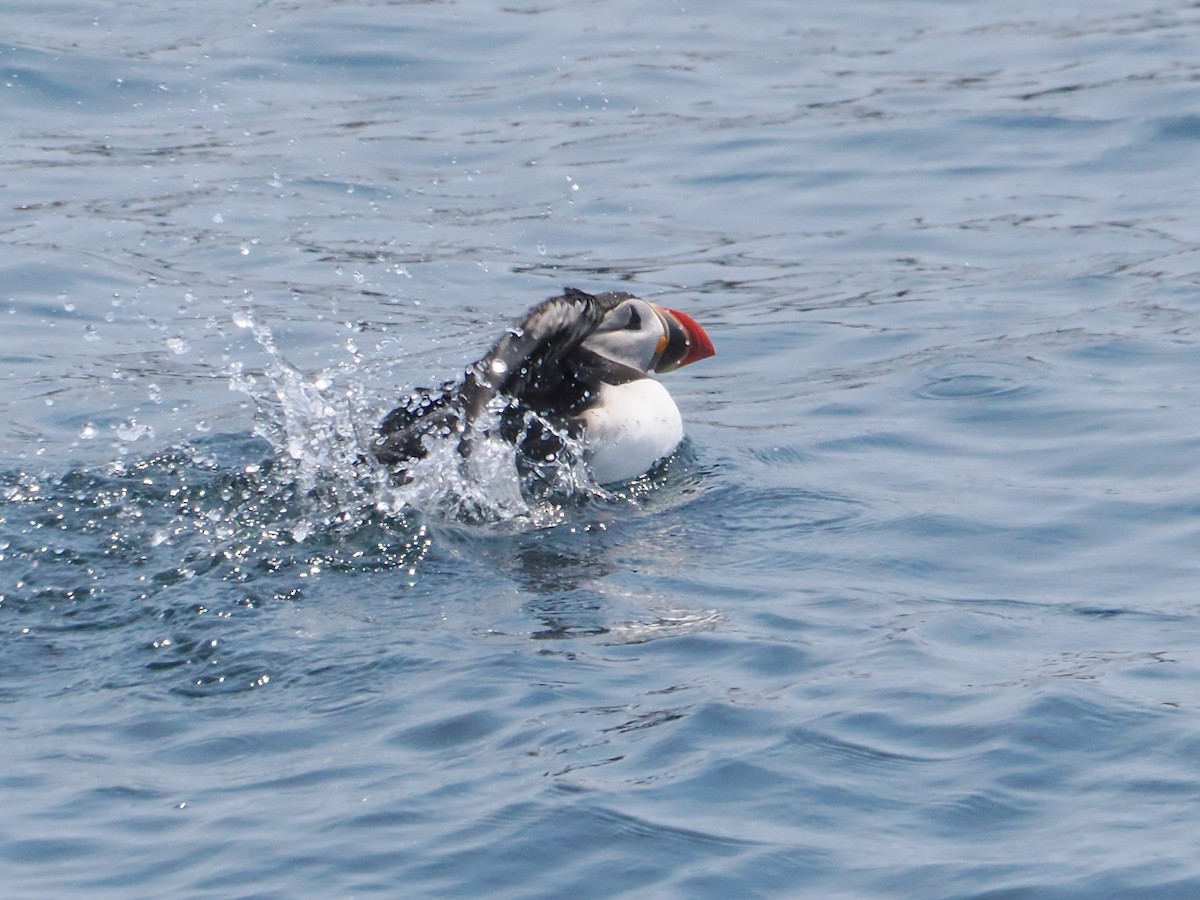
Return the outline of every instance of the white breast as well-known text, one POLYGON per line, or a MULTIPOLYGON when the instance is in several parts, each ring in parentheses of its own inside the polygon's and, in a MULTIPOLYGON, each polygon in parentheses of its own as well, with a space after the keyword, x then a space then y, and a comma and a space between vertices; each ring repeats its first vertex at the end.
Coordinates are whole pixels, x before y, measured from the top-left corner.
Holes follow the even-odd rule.
POLYGON ((676 449, 683 437, 682 420, 678 408, 665 388, 657 380, 646 378, 615 386, 601 385, 598 403, 583 413, 581 417, 585 424, 584 438, 590 450, 590 467, 597 483, 606 484, 628 480, 645 472, 676 449))

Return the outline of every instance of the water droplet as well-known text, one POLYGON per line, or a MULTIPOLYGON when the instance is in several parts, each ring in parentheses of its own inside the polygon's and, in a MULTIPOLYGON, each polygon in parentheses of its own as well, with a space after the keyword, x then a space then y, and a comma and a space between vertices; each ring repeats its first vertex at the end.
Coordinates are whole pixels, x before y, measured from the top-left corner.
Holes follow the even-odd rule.
POLYGON ((96 341, 100 340, 100 336, 94 326, 89 324, 84 327, 84 339, 90 341, 96 341))
POLYGON ((87 423, 82 426, 78 433, 78 437, 83 440, 90 440, 94 439, 97 433, 96 427, 91 423, 87 423))
POLYGON ((152 427, 143 423, 139 423, 135 418, 131 418, 117 426, 116 433, 119 439, 124 442, 133 442, 143 437, 153 437, 154 431, 152 427))
POLYGON ((215 224, 223 224, 224 222, 223 215, 219 213, 212 215, 212 222, 215 224))
POLYGON ((297 543, 302 542, 308 537, 311 532, 311 524, 306 521, 302 521, 294 526, 291 533, 293 538, 297 543))
POLYGON ((509 367, 503 360, 497 359, 492 361, 490 368, 493 373, 500 375, 507 373, 509 367))
POLYGON ((149 399, 156 404, 162 402, 163 397, 161 389, 155 382, 148 385, 147 391, 149 399))
POLYGON ((176 355, 181 355, 187 352, 189 348, 188 342, 182 336, 176 336, 167 339, 166 343, 168 348, 176 355))

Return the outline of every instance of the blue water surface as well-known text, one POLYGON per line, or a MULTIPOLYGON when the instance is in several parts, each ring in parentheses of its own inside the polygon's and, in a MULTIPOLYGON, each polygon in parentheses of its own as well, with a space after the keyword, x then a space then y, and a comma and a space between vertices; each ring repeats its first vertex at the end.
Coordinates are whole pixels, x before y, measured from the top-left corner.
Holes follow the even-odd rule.
POLYGON ((1200 6, 1139 2, 819 3, 591 0, 180 4, 9 2, 0 47, 0 374, 0 798, 0 860, 5 896, 912 897, 1190 897, 1200 895, 1200 364, 1200 179, 1200 6), (531 305, 565 287, 632 290, 701 320, 719 355, 666 377, 690 436, 678 455, 639 481, 602 492, 585 485, 534 508, 502 478, 394 492, 362 472, 363 436, 408 388, 453 376, 531 305))

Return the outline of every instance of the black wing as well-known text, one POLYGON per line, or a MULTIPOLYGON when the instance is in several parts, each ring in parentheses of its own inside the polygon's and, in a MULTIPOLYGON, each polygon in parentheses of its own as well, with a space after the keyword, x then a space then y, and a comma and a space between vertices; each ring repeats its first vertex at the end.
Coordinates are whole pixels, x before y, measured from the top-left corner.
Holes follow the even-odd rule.
POLYGON ((520 323, 510 328, 486 356, 469 366, 461 382, 445 384, 438 392, 422 391, 384 417, 374 448, 377 459, 388 465, 426 456, 422 438, 436 431, 446 436, 458 433, 460 453, 469 455, 475 422, 494 398, 501 395, 541 413, 562 404, 562 398, 582 398, 589 386, 581 382, 578 367, 568 364, 568 358, 616 306, 632 295, 621 293, 590 294, 568 287, 561 296, 550 298, 532 309, 520 323))

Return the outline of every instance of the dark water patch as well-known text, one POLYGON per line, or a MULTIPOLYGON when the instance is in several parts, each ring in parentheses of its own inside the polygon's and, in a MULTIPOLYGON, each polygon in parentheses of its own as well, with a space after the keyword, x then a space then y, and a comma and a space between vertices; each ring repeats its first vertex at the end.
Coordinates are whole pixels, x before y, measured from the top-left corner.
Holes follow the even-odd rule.
POLYGON ((778 846, 758 851, 748 851, 731 860, 723 860, 708 866, 697 866, 686 870, 676 879, 678 891, 693 896, 721 897, 735 894, 753 881, 764 894, 787 893, 805 889, 820 883, 823 874, 834 862, 835 855, 824 848, 780 840, 778 846))
POLYGON ((793 729, 788 736, 786 745, 781 745, 780 751, 795 752, 805 757, 811 757, 819 765, 831 764, 840 771, 857 773, 858 777, 888 777, 889 772, 895 773, 908 772, 917 764, 934 764, 939 758, 892 752, 883 744, 863 743, 845 739, 825 732, 818 724, 793 729))
POLYGON ((952 835, 966 829, 984 839, 986 834, 999 830, 1019 828, 1036 817, 1039 810, 1036 804, 1022 800, 1007 792, 994 790, 986 792, 971 792, 950 799, 925 813, 932 828, 944 834, 952 835))
MULTIPOLYGON (((255 647, 251 633, 260 611, 296 603, 323 572, 359 574, 399 572, 401 586, 412 583, 416 566, 431 544, 422 524, 405 517, 333 507, 318 492, 305 494, 268 458, 258 457, 262 444, 232 445, 226 436, 205 446, 120 465, 109 472, 75 470, 62 477, 9 474, 4 481, 3 515, 6 550, 25 562, 0 583, 0 606, 27 649, 41 648, 40 669, 68 672, 78 648, 107 640, 110 655, 130 666, 118 682, 154 677, 184 678, 174 689, 187 696, 200 697, 265 687, 281 667, 255 647), (257 460, 238 467, 228 466, 239 456, 257 460), (225 469, 208 461, 224 457, 225 469)), ((71 678, 77 690, 92 679, 71 678)))
POLYGON ((730 485, 708 497, 705 505, 720 520, 746 534, 761 533, 778 535, 784 531, 812 531, 843 527, 857 519, 862 513, 862 504, 850 497, 795 489, 782 490, 778 489, 741 487, 730 485))
POLYGON ((44 865, 54 865, 82 859, 98 851, 99 847, 93 843, 70 837, 53 838, 18 839, 8 842, 1 855, 13 866, 22 866, 31 864, 44 865))
POLYGON ((1158 137, 1167 140, 1195 140, 1200 139, 1200 116, 1188 115, 1160 119, 1158 125, 1158 137))
POLYGON ((499 728, 501 720, 481 710, 444 717, 436 721, 411 726, 393 739, 403 745, 419 752, 430 753, 464 752, 473 746, 492 737, 499 728))
POLYGON ((415 867, 414 876, 422 882, 442 885, 445 890, 474 878, 477 871, 490 871, 497 885, 512 886, 504 892, 517 895, 516 887, 524 883, 531 864, 550 887, 572 885, 589 896, 644 889, 662 883, 682 860, 694 864, 711 858, 723 858, 740 853, 747 844, 735 836, 716 835, 621 812, 585 801, 573 803, 570 812, 517 806, 525 825, 517 830, 509 820, 492 826, 495 830, 509 835, 517 854, 496 854, 482 835, 459 835, 454 842, 462 848, 451 853, 457 864, 439 874, 427 864, 415 867), (597 848, 596 854, 563 855, 555 850, 553 836, 569 823, 572 829, 581 829, 588 837, 588 846, 597 848), (638 861, 614 871, 613 860, 623 858, 632 845, 639 846, 638 861))
POLYGON ((1057 692, 1034 701, 1034 707, 1024 719, 1024 724, 1013 732, 1014 739, 1031 746, 1055 746, 1062 753, 1081 754, 1098 760, 1123 755, 1121 745, 1130 739, 1129 728, 1150 727, 1154 720, 1151 713, 1128 709, 1103 707, 1096 699, 1065 693, 1057 692))
POLYGON ((962 363, 940 367, 940 371, 927 374, 927 382, 914 393, 919 399, 950 401, 999 400, 1025 399, 1036 394, 1039 390, 1036 386, 1028 383, 1026 375, 1017 367, 1006 367, 998 364, 962 363))
POLYGON ((875 451, 894 452, 911 452, 917 454, 928 448, 932 441, 923 435, 899 430, 885 430, 856 434, 852 436, 827 439, 821 441, 814 446, 826 455, 834 456, 875 451))

